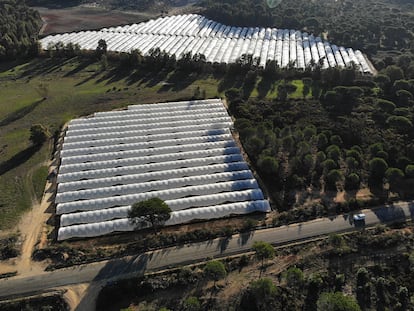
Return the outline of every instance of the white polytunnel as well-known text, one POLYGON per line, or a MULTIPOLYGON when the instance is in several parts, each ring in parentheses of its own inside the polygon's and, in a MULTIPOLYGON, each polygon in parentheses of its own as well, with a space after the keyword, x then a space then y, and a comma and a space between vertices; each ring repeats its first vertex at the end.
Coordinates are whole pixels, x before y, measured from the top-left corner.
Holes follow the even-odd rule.
POLYGON ((248 179, 252 179, 253 176, 249 169, 243 171, 225 172, 184 177, 153 181, 131 184, 83 190, 71 191, 62 193, 58 193, 55 199, 55 203, 62 203, 80 200, 104 198, 110 196, 116 196, 141 193, 150 191, 163 190, 180 187, 209 184, 219 182, 248 179))
POLYGON ((179 160, 163 162, 159 162, 139 165, 127 166, 84 171, 68 173, 66 174, 59 174, 57 179, 59 183, 73 181, 88 180, 107 177, 118 176, 133 174, 137 172, 143 173, 170 170, 176 168, 186 168, 199 165, 206 165, 219 163, 223 163, 223 160, 231 161, 235 158, 213 157, 206 157, 204 158, 199 158, 179 160))
MULTIPOLYGON (((153 180, 165 180, 165 179, 182 177, 216 173, 232 171, 247 170, 249 166, 244 162, 229 162, 231 163, 218 164, 214 164, 203 166, 199 166, 177 169, 158 171, 152 171, 148 173, 134 174, 86 180, 77 181, 62 183, 58 184, 58 192, 75 191, 85 189, 92 189, 102 187, 106 187, 118 185, 124 185, 141 182, 147 182, 153 180)), ((242 161, 243 159, 241 155, 237 155, 238 160, 242 161)), ((237 158, 230 155, 229 158, 237 158)))
MULTIPOLYGON (((213 217, 220 218, 234 214, 235 215, 244 214, 254 212, 267 212, 271 210, 267 200, 259 200, 255 201, 239 202, 203 207, 193 208, 172 212, 169 220, 164 225, 174 225, 189 222, 195 219, 209 219, 213 217)), ((79 224, 96 223, 118 219, 128 218, 128 213, 130 210, 130 206, 123 206, 123 207, 101 210, 68 214, 61 216, 61 226, 64 227, 71 226, 79 224)))
POLYGON ((154 112, 148 113, 144 113, 139 110, 126 110, 130 113, 126 114, 101 116, 90 118, 86 118, 81 120, 77 119, 69 123, 69 128, 74 128, 78 126, 94 126, 98 123, 125 121, 127 120, 131 122, 133 121, 143 123, 148 120, 147 123, 151 123, 151 119, 157 118, 160 121, 164 120, 171 121, 175 119, 198 118, 203 118, 203 116, 214 116, 218 117, 222 116, 226 116, 227 113, 223 106, 220 108, 211 108, 192 110, 185 110, 173 112, 169 111, 154 112))
POLYGON ((230 140, 226 140, 215 142, 207 142, 195 144, 194 143, 183 145, 178 145, 159 147, 147 148, 143 149, 125 150, 120 150, 113 152, 109 152, 98 154, 91 154, 70 156, 66 156, 62 157, 62 164, 69 164, 86 162, 91 161, 99 161, 120 159, 136 157, 141 156, 148 156, 160 154, 167 154, 177 152, 191 151, 195 151, 199 149, 212 149, 234 147, 237 145, 233 140, 229 139, 230 140))
MULTIPOLYGON (((58 185, 55 198, 56 214, 60 216, 60 227, 58 231, 58 240, 92 237, 118 232, 132 231, 136 229, 127 218, 131 205, 142 200, 158 197, 165 201, 172 210, 171 216, 165 225, 175 225, 196 220, 206 220, 255 212, 269 212, 271 208, 232 135, 233 123, 220 99, 208 99, 155 104, 131 105, 125 110, 99 113, 71 121, 66 132, 60 152, 60 164, 57 177, 58 185)), ((235 29, 220 26, 221 35, 225 36, 243 32, 235 29)), ((253 36, 269 38, 271 30, 264 33, 252 32, 253 36)), ((216 49, 216 57, 230 57, 231 53, 223 53, 216 49)), ((236 44, 222 38, 223 43, 234 49, 236 44)), ((185 33, 184 29, 177 28, 176 32, 185 33)), ((144 221, 139 227, 150 226, 144 221)), ((198 22, 198 18, 190 22, 194 25, 198 22)))
MULTIPOLYGON (((89 129, 111 127, 121 125, 132 125, 138 123, 143 126, 147 124, 160 123, 158 124, 166 123, 170 123, 175 121, 179 121, 184 122, 188 119, 192 122, 196 122, 196 120, 205 120, 206 114, 194 114, 192 115, 183 115, 169 116, 148 118, 137 120, 120 117, 115 120, 111 121, 104 120, 101 122, 90 122, 70 124, 69 123, 68 130, 76 130, 89 129)), ((220 112, 208 113, 209 116, 217 118, 225 117, 226 113, 220 112)))
POLYGON ((108 126, 107 128, 104 122, 105 127, 101 128, 101 127, 81 129, 69 129, 65 132, 67 136, 89 135, 108 132, 130 130, 145 130, 152 129, 156 126, 162 128, 167 126, 171 128, 178 127, 186 125, 206 125, 207 127, 215 123, 227 122, 231 122, 231 117, 215 117, 217 118, 203 119, 194 119, 173 121, 161 122, 157 122, 157 124, 136 124, 128 125, 108 126))
POLYGON ((198 131, 193 131, 173 133, 166 133, 154 135, 147 135, 141 136, 136 134, 140 134, 138 130, 135 135, 128 136, 124 137, 112 138, 90 140, 75 142, 69 142, 65 141, 64 150, 72 149, 85 148, 95 147, 100 146, 106 146, 120 144, 124 144, 140 142, 147 142, 163 140, 172 139, 176 139, 196 137, 201 137, 217 135, 230 134, 230 129, 214 129, 198 131))
POLYGON ((88 199, 63 203, 58 203, 56 207, 56 212, 58 215, 68 213, 87 210, 94 210, 102 208, 106 208, 131 204, 140 201, 146 200, 154 197, 158 197, 163 200, 176 199, 182 197, 202 195, 206 195, 210 193, 216 193, 258 188, 258 185, 255 179, 246 180, 225 182, 219 182, 211 184, 205 184, 198 186, 189 186, 177 188, 170 188, 167 190, 156 190, 142 193, 113 196, 95 199, 88 199))
POLYGON ((86 155, 107 153, 116 151, 137 150, 151 148, 172 146, 183 145, 191 145, 201 143, 213 142, 220 141, 227 141, 232 139, 232 134, 221 134, 219 135, 215 135, 203 136, 180 138, 175 139, 155 140, 133 143, 118 144, 118 143, 113 144, 109 144, 101 146, 90 147, 82 147, 71 149, 66 149, 61 151, 61 156, 64 157, 86 155))
MULTIPOLYGON (((221 161, 228 162, 239 161, 240 153, 240 149, 237 147, 226 147, 224 148, 219 148, 176 153, 162 154, 157 155, 136 157, 103 161, 75 163, 73 164, 62 164, 59 169, 60 177, 63 174, 80 172, 90 170, 95 170, 116 168, 146 164, 157 164, 165 166, 167 162, 176 161, 189 160, 191 164, 195 164, 194 160, 204 164, 220 163, 221 161)), ((186 162, 175 162, 178 164, 183 164, 186 162)), ((175 168, 176 164, 172 163, 175 168)))
MULTIPOLYGON (((128 52, 134 50, 140 50, 143 55, 149 55, 150 51, 157 48, 180 59, 187 53, 197 54, 203 54, 208 62, 215 63, 234 63, 244 54, 250 54, 261 59, 260 66, 264 68, 269 60, 275 60, 282 68, 294 63, 296 68, 303 70, 310 65, 312 59, 316 65, 321 57, 323 61, 323 68, 352 65, 344 55, 345 48, 334 45, 301 31, 290 29, 262 28, 238 28, 219 24, 200 15, 189 14, 164 17, 137 24, 107 28, 95 31, 85 31, 62 34, 50 35, 40 40, 41 48, 46 49, 56 49, 57 42, 77 44, 84 50, 95 50, 100 39, 106 40, 107 50, 117 52, 128 52)), ((173 105, 162 103, 158 108, 170 107, 182 109, 194 109, 207 103, 216 103, 220 100, 214 99, 212 100, 178 102, 173 105)), ((362 72, 373 74, 366 57, 359 51, 352 52, 356 56, 350 55, 349 59, 355 62, 362 72)))
POLYGON ((211 131, 227 129, 231 127, 232 122, 228 121, 226 122, 221 122, 206 124, 198 124, 186 126, 168 127, 160 127, 147 129, 135 130, 131 130, 127 129, 120 131, 115 130, 110 132, 100 133, 96 133, 92 136, 88 134, 65 136, 64 140, 66 144, 67 143, 80 142, 92 140, 92 141, 97 140, 116 138, 131 137, 143 137, 148 136, 149 140, 150 138, 155 135, 171 134, 190 133, 194 131, 198 131, 203 130, 207 132, 211 131))

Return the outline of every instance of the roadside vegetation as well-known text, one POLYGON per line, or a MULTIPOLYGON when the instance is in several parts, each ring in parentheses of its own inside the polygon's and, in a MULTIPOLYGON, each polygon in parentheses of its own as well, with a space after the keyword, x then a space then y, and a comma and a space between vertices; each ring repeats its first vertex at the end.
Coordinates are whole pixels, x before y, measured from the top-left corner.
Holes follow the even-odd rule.
POLYGON ((332 235, 324 240, 274 249, 276 257, 267 259, 264 263, 263 274, 261 276, 262 258, 253 253, 190 267, 178 268, 172 271, 120 282, 106 286, 99 296, 97 307, 105 306, 106 310, 162 310, 211 310, 373 310, 409 310, 413 308, 412 284, 413 264, 413 227, 411 223, 398 228, 389 228, 381 226, 368 230, 344 235, 332 235))

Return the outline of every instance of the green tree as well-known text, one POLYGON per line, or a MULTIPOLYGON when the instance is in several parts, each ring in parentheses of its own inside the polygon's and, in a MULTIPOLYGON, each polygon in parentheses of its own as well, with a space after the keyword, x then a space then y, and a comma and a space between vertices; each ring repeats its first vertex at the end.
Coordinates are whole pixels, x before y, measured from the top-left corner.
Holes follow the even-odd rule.
POLYGON ((346 157, 353 158, 360 163, 362 158, 361 153, 354 149, 349 149, 351 150, 346 151, 346 157))
POLYGON ((325 147, 326 147, 328 143, 328 139, 326 135, 324 133, 320 133, 318 136, 317 145, 319 149, 325 149, 325 147))
POLYGON ((303 284, 304 280, 304 276, 302 270, 296 267, 290 267, 286 272, 286 277, 287 285, 290 287, 301 287, 303 284))
POLYGON ((322 293, 319 298, 317 302, 317 310, 320 311, 359 311, 361 310, 354 298, 343 295, 340 291, 335 293, 322 293))
POLYGON ((252 248, 255 252, 255 255, 257 259, 261 261, 261 266, 260 277, 264 266, 264 260, 266 259, 270 259, 274 258, 275 254, 275 251, 272 245, 266 242, 262 241, 255 241, 252 247, 252 248))
POLYGON ((226 277, 227 273, 227 272, 224 265, 221 261, 213 260, 207 263, 204 268, 204 273, 207 278, 214 281, 214 283, 213 287, 215 287, 217 281, 226 277))
POLYGON ((410 102, 413 98, 413 94, 410 92, 406 90, 398 90, 396 93, 397 96, 399 101, 399 106, 406 107, 410 106, 410 102))
POLYGON ((276 158, 269 156, 260 156, 259 160, 258 161, 258 166, 261 171, 265 174, 271 176, 277 174, 279 168, 279 164, 276 158))
POLYGON ((345 177, 345 188, 348 190, 358 190, 360 186, 360 179, 359 175, 355 173, 352 173, 345 177))
POLYGON ((330 170, 326 177, 325 176, 326 187, 331 190, 336 190, 336 183, 340 181, 343 177, 342 172, 336 169, 332 169, 334 170, 330 170))
POLYGON ((326 150, 327 157, 336 161, 338 161, 340 157, 341 154, 340 149, 337 145, 330 145, 326 150))
POLYGON ((395 110, 396 106, 393 102, 386 100, 382 99, 378 99, 377 102, 377 106, 383 111, 388 113, 392 113, 395 110))
POLYGON ((338 166, 337 162, 335 162, 335 161, 331 159, 328 159, 323 162, 322 163, 323 169, 324 167, 325 172, 328 172, 332 170, 337 168, 338 166))
POLYGON ((413 126, 412 122, 407 118, 403 116, 392 116, 387 119, 387 123, 393 128, 394 128, 399 131, 404 132, 408 132, 412 130, 413 126))
POLYGON ((183 310, 188 311, 196 311, 201 310, 201 306, 200 302, 198 298, 194 296, 187 297, 183 304, 183 310))
POLYGON ((47 140, 49 135, 47 130, 44 126, 39 124, 34 124, 36 125, 32 125, 30 129, 30 135, 29 139, 32 143, 32 144, 36 146, 40 146, 47 140))
POLYGON ((371 154, 372 157, 376 157, 378 153, 378 152, 383 151, 383 145, 380 143, 377 143, 373 144, 369 146, 369 150, 371 154))
POLYGON ((389 65, 384 71, 384 72, 389 78, 391 83, 393 83, 397 80, 405 79, 404 78, 404 73, 402 70, 402 69, 395 65, 389 65))
POLYGON ((261 153, 265 145, 265 142, 261 139, 255 136, 254 137, 248 138, 245 144, 244 145, 246 149, 246 150, 250 156, 256 156, 261 153))
POLYGON ((98 42, 97 48, 96 49, 96 53, 99 59, 100 59, 102 55, 107 53, 107 44, 105 40, 104 39, 100 39, 98 42))
POLYGON ((271 279, 267 278, 263 278, 252 282, 250 284, 249 289, 253 296, 254 296, 258 310, 267 310, 269 309, 265 307, 272 299, 276 294, 277 292, 277 288, 271 279))
POLYGON ((374 181, 378 183, 382 183, 382 179, 384 178, 386 170, 388 169, 388 165, 386 161, 381 158, 375 157, 369 162, 370 176, 373 180, 374 181))
POLYGON ((414 178, 414 165, 410 164, 406 166, 405 169, 405 175, 409 178, 414 178))
POLYGON ((144 221, 149 221, 153 228, 156 234, 156 228, 170 218, 170 214, 172 211, 169 207, 164 201, 159 198, 152 198, 147 200, 139 202, 133 204, 129 212, 128 213, 128 217, 132 224, 133 224, 137 227, 144 221))
POLYGON ((390 190, 393 190, 400 180, 401 181, 404 177, 404 172, 398 168, 393 168, 391 167, 386 170, 385 175, 388 181, 390 186, 390 190))
POLYGON ((359 166, 359 162, 353 157, 347 157, 345 163, 346 161, 347 166, 349 171, 352 172, 356 170, 359 166))

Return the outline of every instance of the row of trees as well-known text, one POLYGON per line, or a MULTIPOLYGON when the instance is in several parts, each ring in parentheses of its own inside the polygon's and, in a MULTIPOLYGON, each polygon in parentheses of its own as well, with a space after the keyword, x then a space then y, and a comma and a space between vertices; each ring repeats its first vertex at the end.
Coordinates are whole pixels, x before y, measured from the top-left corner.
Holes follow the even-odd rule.
POLYGON ((21 57, 37 55, 38 49, 38 44, 37 39, 39 30, 42 24, 40 16, 38 12, 26 6, 25 1, 19 0, 4 0, 0 2, 0 61, 14 59, 17 57, 21 57))

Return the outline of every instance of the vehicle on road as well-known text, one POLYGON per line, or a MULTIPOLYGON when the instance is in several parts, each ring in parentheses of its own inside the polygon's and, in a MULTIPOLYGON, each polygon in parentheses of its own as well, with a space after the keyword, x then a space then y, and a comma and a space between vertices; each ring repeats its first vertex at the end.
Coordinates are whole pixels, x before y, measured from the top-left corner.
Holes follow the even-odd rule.
POLYGON ((366 215, 363 213, 357 213, 359 214, 354 214, 353 217, 354 222, 365 222, 366 215))

